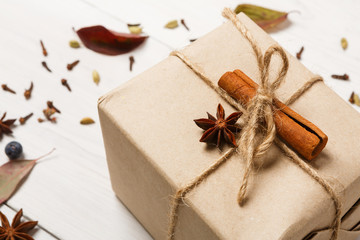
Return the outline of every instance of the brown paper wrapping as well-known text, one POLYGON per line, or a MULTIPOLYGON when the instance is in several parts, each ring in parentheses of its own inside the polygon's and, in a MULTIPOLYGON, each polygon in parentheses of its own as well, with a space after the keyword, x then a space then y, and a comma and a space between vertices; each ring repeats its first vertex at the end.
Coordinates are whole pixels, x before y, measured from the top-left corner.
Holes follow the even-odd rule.
MULTIPOLYGON (((171 56, 120 87, 103 96, 99 101, 99 111, 109 169, 113 188, 117 195, 155 239, 166 239, 171 197, 177 190, 198 175, 225 152, 198 142, 203 131, 194 124, 193 119, 205 117, 207 110, 214 115, 218 102, 223 105, 227 115, 234 111, 229 105, 199 78, 177 57, 171 56)), ((176 230, 176 239, 235 239, 239 240, 260 239, 302 239, 314 231, 326 229, 333 220, 334 210, 332 201, 322 187, 284 156, 276 146, 272 146, 265 157, 259 161, 261 166, 251 178, 248 194, 248 200, 243 207, 239 207, 236 198, 246 164, 237 154, 233 157, 193 191, 187 195, 186 204, 180 207, 178 224, 176 230)), ((328 145, 319 156, 310 163, 322 176, 332 182, 341 195, 343 214, 347 212, 360 196, 360 150, 358 143, 360 132, 360 115, 335 93, 322 83, 317 83, 290 107, 295 111, 314 123, 328 135, 329 139, 328 145)), ((231 23, 228 22, 181 50, 185 55, 204 70, 209 78, 216 84, 222 74, 235 69, 240 69, 256 82, 259 77, 256 60, 248 43, 231 23)), ((285 82, 277 92, 277 96, 282 101, 286 99, 314 75, 299 62, 288 54, 290 66, 285 82)), ((243 14, 238 16, 250 31, 264 52, 270 45, 275 44, 274 40, 243 14)), ((275 58, 271 65, 271 77, 276 75, 280 60, 275 58)), ((320 231, 314 238, 326 234, 320 231)))

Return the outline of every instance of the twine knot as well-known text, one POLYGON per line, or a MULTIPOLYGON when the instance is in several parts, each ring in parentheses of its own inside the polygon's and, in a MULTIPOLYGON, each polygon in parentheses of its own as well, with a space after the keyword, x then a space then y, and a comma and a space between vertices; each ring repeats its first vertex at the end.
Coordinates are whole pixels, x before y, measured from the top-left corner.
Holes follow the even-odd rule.
POLYGON ((273 92, 269 89, 260 87, 261 88, 258 88, 256 93, 257 99, 254 100, 257 101, 258 101, 262 103, 262 104, 271 105, 273 100, 274 96, 273 92))

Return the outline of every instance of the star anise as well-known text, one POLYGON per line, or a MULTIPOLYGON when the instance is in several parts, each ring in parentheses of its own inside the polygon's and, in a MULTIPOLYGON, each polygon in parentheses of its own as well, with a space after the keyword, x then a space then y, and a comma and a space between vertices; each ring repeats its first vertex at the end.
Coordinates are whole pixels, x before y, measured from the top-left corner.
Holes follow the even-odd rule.
POLYGON ((1 138, 3 134, 8 134, 12 133, 12 131, 10 127, 13 125, 16 120, 17 119, 12 119, 4 120, 6 116, 6 112, 5 112, 0 120, 0 138, 1 138))
POLYGON ((197 126, 205 130, 205 131, 200 139, 200 142, 212 142, 216 136, 216 144, 219 148, 222 138, 233 147, 237 146, 236 142, 235 135, 239 130, 240 132, 240 127, 235 124, 242 114, 242 112, 235 112, 226 118, 225 117, 225 112, 220 103, 217 108, 217 120, 215 117, 208 113, 208 119, 204 118, 194 120, 197 126))
POLYGON ((10 225, 8 220, 6 216, 1 212, 0 213, 1 222, 2 226, 0 228, 0 240, 35 240, 27 233, 31 230, 36 226, 38 222, 36 221, 21 222, 21 218, 23 214, 23 212, 21 208, 20 210, 15 216, 13 219, 11 226, 10 225))

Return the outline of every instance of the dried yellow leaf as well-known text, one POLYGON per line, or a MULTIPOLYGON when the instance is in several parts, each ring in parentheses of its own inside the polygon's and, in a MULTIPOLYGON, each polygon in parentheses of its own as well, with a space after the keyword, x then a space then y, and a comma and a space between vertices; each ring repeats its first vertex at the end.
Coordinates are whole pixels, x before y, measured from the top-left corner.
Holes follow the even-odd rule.
POLYGON ((81 119, 80 124, 85 125, 92 124, 96 122, 91 118, 89 117, 84 117, 86 118, 81 119))
POLYGON ((80 48, 80 43, 79 42, 75 40, 73 40, 69 41, 69 43, 70 47, 75 48, 80 48))
POLYGON ((99 84, 100 80, 100 78, 99 73, 95 70, 93 70, 92 74, 94 83, 99 84))
POLYGON ((342 38, 341 41, 341 45, 344 50, 347 49, 348 45, 348 43, 346 39, 347 38, 342 38))
POLYGON ((360 106, 360 99, 358 94, 354 94, 354 104, 357 104, 355 105, 360 106))
POLYGON ((169 21, 165 26, 165 28, 172 29, 179 27, 178 26, 178 21, 176 20, 171 20, 173 21, 169 21))
POLYGON ((265 29, 269 29, 276 26, 287 19, 288 13, 261 7, 256 5, 248 4, 240 4, 235 8, 234 12, 237 14, 241 12, 245 14, 250 18, 262 28, 265 29))
POLYGON ((142 32, 142 28, 139 26, 128 26, 129 31, 133 34, 141 34, 142 32))

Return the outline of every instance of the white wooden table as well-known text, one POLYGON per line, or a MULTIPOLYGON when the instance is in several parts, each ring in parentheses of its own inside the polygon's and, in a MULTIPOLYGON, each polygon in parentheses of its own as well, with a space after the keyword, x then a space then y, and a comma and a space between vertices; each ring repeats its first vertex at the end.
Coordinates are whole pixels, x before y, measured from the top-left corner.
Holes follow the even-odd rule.
MULTIPOLYGON (((89 240, 110 239, 151 239, 151 237, 115 196, 111 188, 97 113, 97 98, 165 58, 173 49, 182 47, 188 44, 190 39, 199 37, 215 28, 225 21, 221 16, 222 9, 227 6, 233 8, 242 1, 192 0, 132 0, 128 1, 104 0, 1 0, 0 5, 0 84, 6 83, 17 92, 16 96, 0 90, 0 114, 7 110, 9 117, 15 118, 34 112, 35 116, 24 125, 15 127, 13 136, 5 136, 0 142, 0 164, 4 163, 8 160, 3 150, 8 141, 16 140, 22 143, 26 158, 31 159, 40 156, 55 147, 57 149, 51 156, 37 164, 25 182, 16 193, 1 209, 11 218, 18 209, 23 208, 26 217, 39 221, 39 228, 34 235, 37 240, 50 239, 85 239, 89 240), (71 29, 100 24, 114 30, 127 32, 126 23, 142 23, 144 30, 150 37, 145 44, 130 54, 135 56, 134 72, 129 72, 129 54, 112 57, 95 53, 85 48, 73 49, 68 46, 69 39, 78 39, 71 29), (46 122, 39 124, 36 119, 42 116, 42 109, 46 108, 46 100, 54 100, 54 105, 62 111, 57 124, 46 122), (184 18, 191 31, 181 26, 174 30, 164 29, 165 23, 171 20, 184 18), (34 82, 33 96, 28 102, 23 98, 23 91, 30 85, 30 81, 34 82), (79 124, 79 120, 86 116, 94 118, 97 124, 85 126, 79 124), (101 80, 98 86, 92 82, 92 70, 100 72, 101 80), (49 54, 47 58, 43 56, 38 42, 41 38, 44 42, 49 54), (80 63, 72 72, 67 71, 66 64, 78 59, 80 63), (73 90, 71 94, 60 82, 65 77, 73 90), (49 73, 39 64, 45 60, 53 72, 49 73)), ((285 11, 297 10, 302 12, 289 14, 290 24, 285 24, 270 33, 286 50, 295 54, 302 46, 306 46, 301 61, 311 70, 322 75, 328 85, 347 101, 352 91, 360 92, 360 29, 358 25, 360 21, 360 2, 355 0, 350 1, 309 1, 253 0, 252 3, 285 11), (331 79, 330 74, 350 74, 350 82, 331 79), (345 52, 340 46, 340 37, 347 37, 350 46, 345 52)), ((353 106, 359 112, 359 107, 353 106)))

